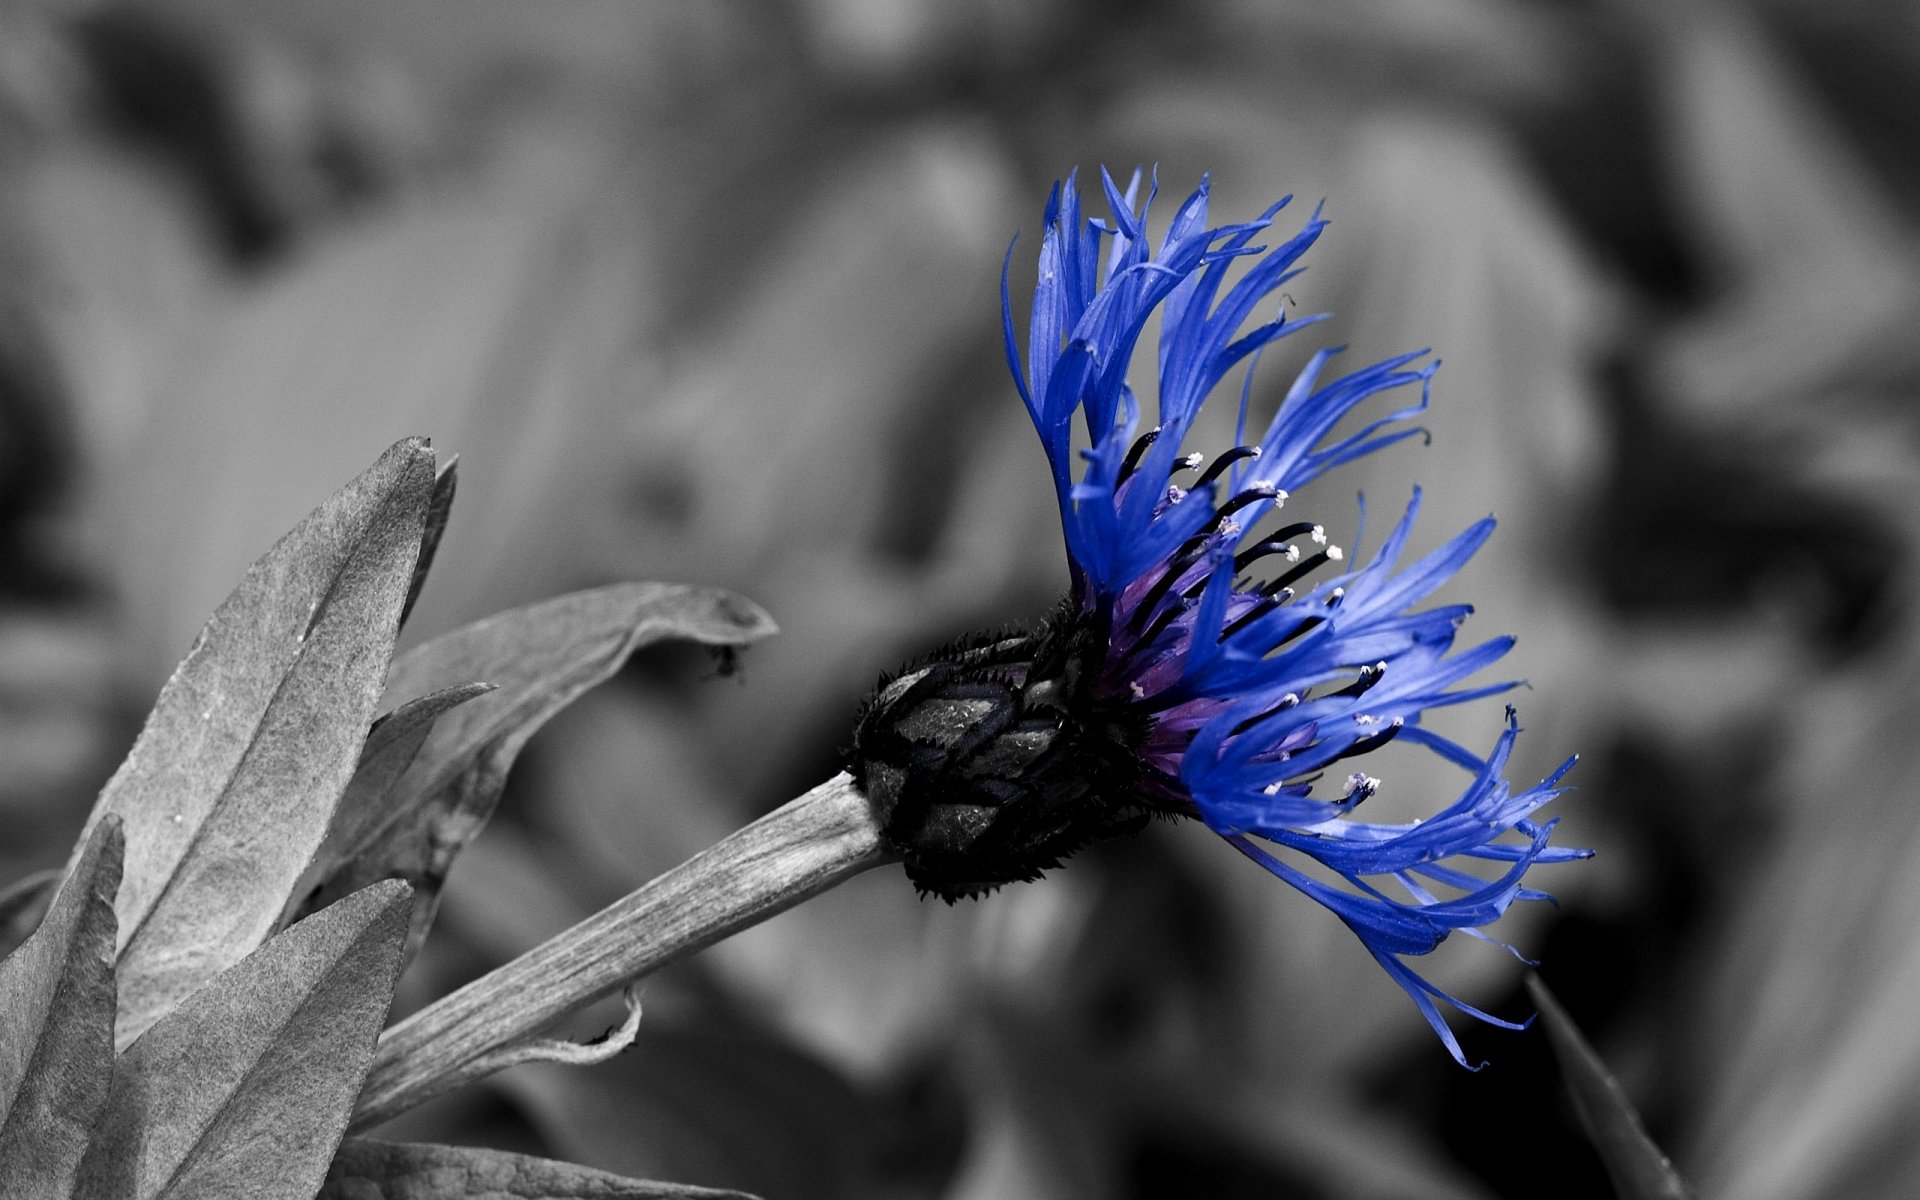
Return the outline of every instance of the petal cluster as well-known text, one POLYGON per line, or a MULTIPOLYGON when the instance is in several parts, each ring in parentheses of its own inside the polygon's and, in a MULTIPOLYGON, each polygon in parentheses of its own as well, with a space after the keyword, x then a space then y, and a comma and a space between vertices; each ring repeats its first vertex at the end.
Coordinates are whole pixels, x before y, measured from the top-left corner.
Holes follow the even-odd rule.
POLYGON ((1181 203, 1156 241, 1146 231, 1156 188, 1136 178, 1124 192, 1102 171, 1106 217, 1088 217, 1071 176, 1050 195, 1024 352, 1002 278, 1009 365, 1050 460, 1072 571, 1072 608, 1105 639, 1092 687, 1101 701, 1145 720, 1141 753, 1158 806, 1199 818, 1245 854, 1337 914, 1414 1000, 1456 1058, 1466 1062, 1435 1001, 1497 1024, 1506 1023, 1445 995, 1406 965, 1458 928, 1476 936, 1516 900, 1546 898, 1520 881, 1531 865, 1586 856, 1547 844, 1552 824, 1532 820, 1568 767, 1516 794, 1501 777, 1518 728, 1513 719, 1484 758, 1422 727, 1427 710, 1495 694, 1514 685, 1466 682, 1509 650, 1509 637, 1456 648, 1467 605, 1417 606, 1458 571, 1493 531, 1487 518, 1412 563, 1401 561, 1421 503, 1418 489, 1385 540, 1363 563, 1351 560, 1320 525, 1282 517, 1292 493, 1332 468, 1423 431, 1408 423, 1426 409, 1436 363, 1423 350, 1333 375, 1337 347, 1314 350, 1258 436, 1248 435, 1251 374, 1263 351, 1323 316, 1290 318, 1275 298, 1326 225, 1317 209, 1292 236, 1271 236, 1284 199, 1252 222, 1209 227, 1207 181, 1181 203), (1424 746, 1465 770, 1471 782, 1439 815, 1414 824, 1368 823, 1352 815, 1381 783, 1334 767, 1395 739, 1424 746), (1187 451, 1188 436, 1206 398, 1243 366, 1236 443, 1211 455, 1187 451), (1159 318, 1154 425, 1145 427, 1132 361, 1154 315, 1159 318), (1382 393, 1404 398, 1371 421, 1352 414, 1382 393))

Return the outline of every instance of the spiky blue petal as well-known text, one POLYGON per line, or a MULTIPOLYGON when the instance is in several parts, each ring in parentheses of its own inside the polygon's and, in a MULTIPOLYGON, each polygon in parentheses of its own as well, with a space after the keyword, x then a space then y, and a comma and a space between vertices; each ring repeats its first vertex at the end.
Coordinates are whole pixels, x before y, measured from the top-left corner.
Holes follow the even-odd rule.
POLYGON ((1466 682, 1508 652, 1510 637, 1455 648, 1467 605, 1415 608, 1458 572, 1494 530, 1488 517, 1412 563, 1400 561, 1420 507, 1420 491, 1365 563, 1351 566, 1319 525, 1276 523, 1291 493, 1341 465, 1424 431, 1410 423, 1426 410, 1437 365, 1423 350, 1331 375, 1338 346, 1313 351, 1258 437, 1247 436, 1251 373, 1265 351, 1326 316, 1254 315, 1290 279, 1327 224, 1317 208, 1293 234, 1272 236, 1285 198, 1248 223, 1208 227, 1208 179, 1180 203, 1156 242, 1147 226, 1158 183, 1135 176, 1125 190, 1101 171, 1107 218, 1088 217, 1072 175, 1049 195, 1025 346, 1020 345, 1003 269, 1003 312, 1007 359, 1050 462, 1072 570, 1072 605, 1108 639, 1094 691, 1149 718, 1143 754, 1166 806, 1201 819, 1247 856, 1335 913, 1409 995, 1455 1057, 1466 1062, 1435 1001, 1495 1024, 1510 1025, 1442 993, 1405 964, 1460 929, 1477 936, 1516 901, 1548 898, 1521 882, 1531 866, 1586 856, 1547 844, 1554 823, 1533 821, 1572 762, 1535 786, 1516 792, 1502 778, 1518 728, 1513 719, 1484 758, 1421 725, 1427 710, 1494 695, 1514 684, 1466 682), (1379 781, 1356 773, 1335 796, 1319 774, 1393 739, 1423 747, 1470 773, 1471 782, 1436 816, 1410 824, 1370 823, 1353 817, 1379 781), (1237 445, 1203 471, 1184 445, 1205 400, 1235 369, 1245 369, 1237 445), (1160 323, 1154 396, 1157 425, 1145 431, 1130 371, 1143 332, 1157 313, 1160 323), (1368 419, 1355 414, 1386 393, 1404 398, 1368 419), (1279 856, 1281 852, 1318 865, 1317 877, 1279 856), (1280 570, 1264 583, 1255 564, 1280 570))

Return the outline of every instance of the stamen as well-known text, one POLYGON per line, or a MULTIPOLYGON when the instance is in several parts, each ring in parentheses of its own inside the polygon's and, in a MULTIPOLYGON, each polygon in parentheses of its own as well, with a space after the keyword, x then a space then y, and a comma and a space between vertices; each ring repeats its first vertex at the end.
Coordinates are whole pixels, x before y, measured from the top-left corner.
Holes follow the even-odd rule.
POLYGON ((1221 505, 1218 510, 1218 516, 1223 520, 1232 513, 1253 504, 1264 501, 1272 501, 1280 498, 1280 493, 1271 487, 1257 486, 1241 491, 1221 505))
POLYGON ((1334 559, 1336 547, 1328 550, 1319 552, 1299 562, 1274 581, 1274 587, 1283 587, 1298 581, 1321 566, 1334 559))
POLYGON ((1345 589, 1342 587, 1334 587, 1324 601, 1326 607, 1331 608, 1337 605, 1345 596, 1345 589))
POLYGON ((1284 637, 1275 643, 1272 649, 1277 649, 1296 639, 1310 630, 1324 622, 1324 617, 1314 616, 1305 619, 1284 637))
POLYGON ((1244 612, 1224 626, 1217 640, 1223 642, 1228 639, 1253 622, 1281 607, 1284 602, 1279 596, 1269 595, 1263 597, 1244 612))
POLYGON ((1175 583, 1198 559, 1201 552, 1211 539, 1212 534, 1202 533, 1189 538, 1169 559, 1162 575, 1142 598, 1131 615, 1128 624, 1129 630, 1138 630, 1170 591, 1175 583))
MULTIPOLYGON (((1306 523, 1295 523, 1276 531, 1271 538, 1237 555, 1234 561, 1236 571, 1244 570, 1249 564, 1268 554, 1281 554, 1286 556, 1289 562, 1298 562, 1300 557, 1298 548, 1288 543, 1287 539, 1317 532, 1321 527, 1306 523)), ((1324 534, 1316 540, 1324 543, 1324 534)))
POLYGON ((1136 439, 1124 460, 1118 475, 1118 482, 1125 482, 1137 468, 1140 460, 1148 448, 1155 442, 1162 431, 1160 427, 1156 426, 1136 439))
POLYGON ((1129 651, 1129 657, 1148 646, 1172 624, 1174 620, 1184 612, 1184 605, 1175 605, 1163 609, 1154 620, 1136 639, 1133 649, 1129 651))
POLYGON ((1356 806, 1375 794, 1381 782, 1378 778, 1357 772, 1347 778, 1343 791, 1343 802, 1349 806, 1356 806))
POLYGON ((1246 459, 1258 458, 1261 452, 1260 447, 1242 445, 1229 450, 1219 455, 1195 483, 1196 488, 1212 483, 1234 463, 1246 459))
POLYGON ((1269 717, 1288 710, 1298 705, 1300 698, 1297 693, 1289 692, 1284 695, 1271 707, 1239 723, 1230 731, 1229 736, 1236 736, 1246 732, 1262 721, 1269 717))
MULTIPOLYGON (((1360 697, 1383 679, 1386 668, 1386 662, 1380 662, 1370 666, 1363 666, 1360 670, 1358 677, 1348 686, 1333 693, 1334 696, 1360 697)), ((1370 719, 1363 723, 1372 724, 1370 719)))
POLYGON ((1196 469, 1204 460, 1204 456, 1197 451, 1175 459, 1170 468, 1170 475, 1181 470, 1196 469))
POLYGON ((1362 755, 1378 749, 1394 739, 1404 726, 1404 719, 1396 717, 1380 732, 1367 737, 1358 739, 1344 750, 1335 755, 1331 761, 1362 755))

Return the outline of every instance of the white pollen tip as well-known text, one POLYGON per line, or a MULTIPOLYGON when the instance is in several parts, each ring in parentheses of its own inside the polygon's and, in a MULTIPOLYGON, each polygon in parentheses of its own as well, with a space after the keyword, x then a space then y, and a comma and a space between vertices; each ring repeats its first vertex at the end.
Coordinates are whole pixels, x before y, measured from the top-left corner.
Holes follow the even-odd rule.
POLYGON ((1258 459, 1263 453, 1262 449, 1259 445, 1249 446, 1249 458, 1254 459, 1258 459))
POLYGON ((1370 797, 1381 784, 1378 778, 1359 773, 1355 773, 1346 780, 1343 792, 1343 796, 1351 798, 1358 792, 1363 798, 1370 797))
POLYGON ((1290 544, 1285 547, 1284 556, 1289 562, 1296 562, 1301 558, 1301 553, 1297 546, 1290 544))
POLYGON ((1140 699, 1144 698, 1145 694, 1143 686, 1137 682, 1133 682, 1128 685, 1133 699, 1140 699))
POLYGON ((1283 784, 1279 782, 1274 782, 1262 788, 1263 794, 1270 797, 1277 795, 1282 788, 1283 784))
POLYGON ((1181 465, 1186 469, 1194 469, 1199 467, 1203 461, 1203 457, 1200 453, 1196 452, 1185 455, 1181 461, 1181 465))
POLYGON ((1311 538, 1316 544, 1325 545, 1327 541, 1327 535, 1323 526, 1315 525, 1311 531, 1311 538))
POLYGON ((1242 526, 1235 521, 1229 518, 1221 524, 1219 531, 1221 537, 1230 539, 1238 537, 1243 531, 1242 526))
POLYGON ((1344 552, 1338 545, 1329 545, 1325 552, 1329 560, 1336 562, 1341 561, 1344 557, 1344 552))

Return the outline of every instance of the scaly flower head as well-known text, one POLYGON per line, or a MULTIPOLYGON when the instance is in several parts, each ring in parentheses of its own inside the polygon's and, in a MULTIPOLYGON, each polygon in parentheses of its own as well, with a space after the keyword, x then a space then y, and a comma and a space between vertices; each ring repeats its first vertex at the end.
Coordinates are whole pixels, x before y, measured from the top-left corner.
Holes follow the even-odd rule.
POLYGON ((1088 841, 1138 829, 1152 814, 1198 818, 1252 860, 1333 911, 1409 994, 1456 1058, 1465 1061, 1436 1000, 1498 1025, 1510 1024, 1452 999, 1406 966, 1458 928, 1477 937, 1516 900, 1547 898, 1521 882, 1529 866, 1586 856, 1547 844, 1553 823, 1532 820, 1572 761, 1535 786, 1516 792, 1501 777, 1518 729, 1513 718, 1485 757, 1422 727, 1425 711, 1506 691, 1512 683, 1462 685, 1509 650, 1510 637, 1454 648, 1467 605, 1416 606, 1457 572, 1493 530, 1487 518, 1413 563, 1400 562, 1420 504, 1417 488, 1402 517, 1365 562, 1350 561, 1321 525, 1281 516, 1293 492, 1334 467, 1422 431, 1407 423, 1426 408, 1436 364, 1422 350, 1332 376, 1336 347, 1314 351, 1259 437, 1247 436, 1251 373, 1264 349, 1324 318, 1285 316, 1246 328, 1257 307, 1285 285, 1325 226, 1317 210, 1291 238, 1262 245, 1286 199, 1248 223, 1209 228, 1207 182, 1182 202, 1155 246, 1137 176, 1125 194, 1102 172, 1110 221, 1085 217, 1073 177, 1050 196, 1024 355, 1002 273, 1008 361, 1049 460, 1070 559, 1071 591, 1055 614, 1035 630, 971 639, 884 683, 861 717, 849 763, 917 886, 951 899, 1036 875, 1088 841), (1334 767, 1394 740, 1421 745, 1465 770, 1471 781, 1438 815, 1408 824, 1359 821, 1353 813, 1382 786, 1375 777, 1334 767), (1185 448, 1203 401, 1244 362, 1236 443, 1211 457, 1185 448), (1160 314, 1155 424, 1145 429, 1130 369, 1150 316, 1160 314), (1387 393, 1411 400, 1339 437, 1333 431, 1366 400, 1387 393), (1470 859, 1499 864, 1494 872, 1470 873, 1470 859))

